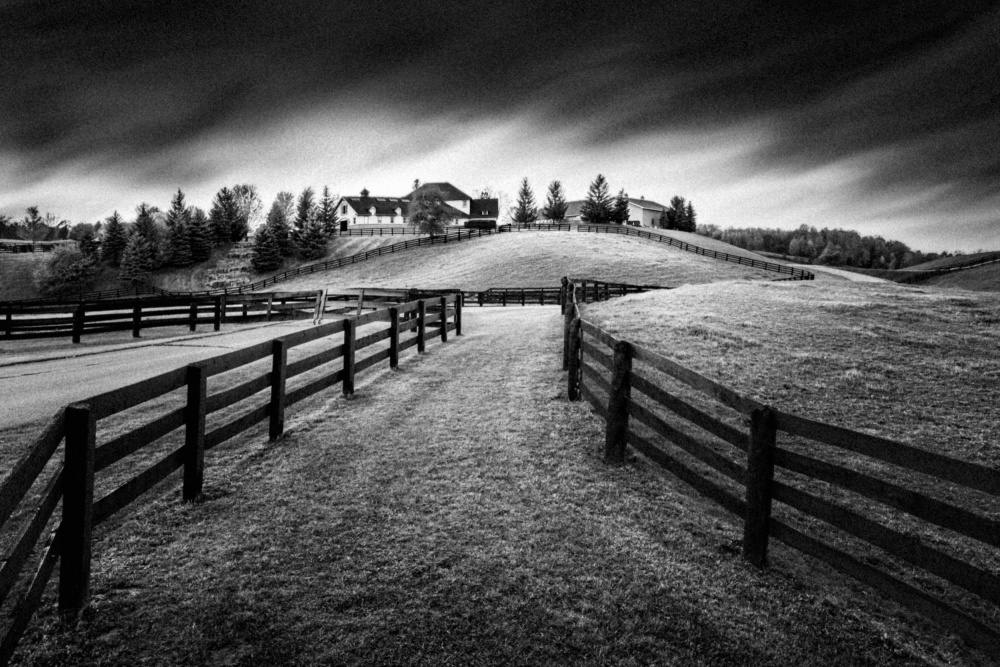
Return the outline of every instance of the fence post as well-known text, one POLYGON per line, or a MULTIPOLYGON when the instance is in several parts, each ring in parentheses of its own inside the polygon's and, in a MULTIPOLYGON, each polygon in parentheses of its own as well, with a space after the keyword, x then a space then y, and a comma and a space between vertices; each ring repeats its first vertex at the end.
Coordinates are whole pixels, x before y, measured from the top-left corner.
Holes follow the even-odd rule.
POLYGON ((559 298, 559 303, 561 310, 561 314, 565 314, 567 306, 568 287, 569 281, 565 276, 561 278, 561 282, 559 298))
POLYGON ((192 364, 187 367, 187 403, 185 417, 185 458, 183 478, 183 500, 188 501, 196 501, 201 496, 204 476, 204 459, 205 425, 207 409, 207 374, 202 364, 192 364))
POLYGON ((460 294, 455 300, 455 320, 456 328, 455 330, 456 336, 462 336, 462 311, 464 303, 464 294, 460 294))
POLYGON ((267 304, 267 314, 266 321, 270 322, 271 320, 273 301, 274 296, 272 292, 268 297, 267 304))
POLYGON ((343 366, 343 396, 352 396, 354 392, 355 357, 356 321, 348 318, 344 323, 343 366))
POLYGON ((574 316, 573 311, 573 304, 568 298, 564 312, 564 338, 563 361, 563 371, 569 370, 570 334, 571 327, 574 316))
POLYGON ((581 357, 580 353, 581 321, 579 317, 575 317, 572 321, 569 327, 569 332, 568 377, 567 381, 568 397, 570 401, 577 401, 580 397, 580 391, 581 357))
POLYGON ((502 306, 505 307, 507 306, 507 289, 504 289, 502 293, 502 306))
POLYGON ((447 342, 448 318, 447 298, 443 296, 440 299, 441 314, 440 319, 441 330, 440 334, 442 343, 447 342))
POLYGON ((477 293, 478 305, 478 306, 482 307, 483 305, 483 293, 484 292, 480 291, 477 293))
POLYGON ((389 358, 390 368, 395 370, 398 366, 399 348, 399 312, 398 307, 389 307, 390 323, 390 337, 389 358))
POLYGON ((66 435, 63 480, 62 523, 62 552, 60 558, 59 597, 58 607, 61 614, 75 614, 84 608, 88 594, 91 564, 92 543, 94 479, 94 455, 96 439, 96 417, 89 405, 77 403, 67 407, 65 413, 65 431, 66 435))
POLYGON ((221 327, 222 313, 222 296, 216 296, 214 302, 213 325, 213 331, 220 331, 221 327))
POLYGON ((522 307, 526 305, 526 296, 525 291, 522 287, 520 297, 521 295, 521 305, 522 307))
POLYGON ((742 551, 744 559, 758 567, 764 567, 766 563, 771 507, 771 502, 777 422, 775 413, 768 407, 752 411, 751 417, 751 435, 747 461, 746 499, 747 503, 742 551))
POLYGON ((76 344, 80 343, 81 337, 83 332, 85 315, 85 308, 82 302, 80 303, 74 313, 73 318, 72 343, 76 344))
POLYGON ((5 320, 5 338, 12 338, 12 328, 13 330, 12 320, 13 304, 8 303, 6 307, 5 320))
POLYGON ((142 308, 141 303, 137 300, 133 308, 132 319, 132 334, 133 338, 140 338, 141 322, 141 312, 142 308))
POLYGON ((425 302, 422 300, 418 300, 418 308, 417 312, 418 324, 417 330, 418 334, 417 343, 417 349, 418 353, 424 353, 425 349, 425 302))
POLYGON ((632 346, 626 341, 618 341, 614 348, 613 368, 607 420, 606 425, 605 460, 611 463, 623 463, 625 459, 626 446, 628 427, 628 410, 630 399, 631 374, 632 362, 632 346))
POLYGON ((191 332, 196 332, 197 317, 198 309, 197 302, 190 303, 189 328, 191 332))
POLYGON ((272 350, 271 395, 270 406, 269 439, 273 442, 283 434, 287 375, 287 343, 283 338, 273 339, 272 350))

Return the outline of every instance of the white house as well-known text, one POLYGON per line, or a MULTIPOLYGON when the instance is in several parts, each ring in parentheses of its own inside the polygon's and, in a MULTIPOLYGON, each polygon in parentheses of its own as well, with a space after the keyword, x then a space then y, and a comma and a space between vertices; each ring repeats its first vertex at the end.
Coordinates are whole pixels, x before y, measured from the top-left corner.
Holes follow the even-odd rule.
POLYGON ((419 192, 435 186, 443 193, 447 209, 453 217, 453 225, 463 225, 470 220, 479 221, 497 220, 499 209, 498 199, 474 199, 447 182, 424 184, 403 197, 371 196, 365 188, 359 197, 341 197, 337 203, 337 213, 340 221, 346 220, 348 224, 406 224, 407 210, 412 197, 419 192))
MULTIPOLYGON (((643 196, 638 199, 629 198, 629 224, 636 226, 655 227, 660 216, 668 207, 651 200, 645 200, 643 196)), ((580 209, 585 200, 575 200, 567 203, 566 222, 582 222, 580 209)))

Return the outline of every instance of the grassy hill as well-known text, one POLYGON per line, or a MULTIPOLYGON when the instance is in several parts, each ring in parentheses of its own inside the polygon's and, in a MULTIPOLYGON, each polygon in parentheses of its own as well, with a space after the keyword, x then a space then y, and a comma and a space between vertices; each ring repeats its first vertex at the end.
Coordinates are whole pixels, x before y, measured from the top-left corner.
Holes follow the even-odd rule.
POLYGON ((952 289, 959 289, 983 292, 1000 292, 1000 262, 959 271, 929 278, 920 282, 921 285, 952 289))
POLYGON ((663 245, 621 236, 556 232, 502 234, 494 237, 413 250, 295 279, 282 284, 282 289, 299 290, 324 288, 345 289, 364 286, 379 287, 400 287, 457 288, 476 290, 499 287, 556 286, 564 275, 613 281, 649 284, 674 285, 741 279, 771 280, 779 276, 774 273, 700 256, 663 245))
POLYGON ((906 270, 927 270, 944 268, 948 268, 978 261, 987 261, 1000 258, 1000 251, 992 251, 978 253, 964 254, 941 258, 909 267, 906 270))

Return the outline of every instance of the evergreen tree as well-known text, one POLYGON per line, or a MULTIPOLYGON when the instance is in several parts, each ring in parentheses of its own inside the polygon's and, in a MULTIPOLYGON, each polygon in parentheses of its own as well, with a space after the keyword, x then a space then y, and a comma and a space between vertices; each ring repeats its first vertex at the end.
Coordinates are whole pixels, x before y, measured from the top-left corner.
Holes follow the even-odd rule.
POLYGON ((163 262, 163 239, 154 217, 160 210, 145 203, 141 203, 136 210, 136 218, 133 224, 132 235, 139 234, 149 246, 152 260, 152 269, 158 268, 163 262))
POLYGON ((301 194, 298 201, 297 212, 294 223, 297 230, 300 231, 304 229, 308 223, 314 216, 314 192, 311 187, 306 187, 301 194))
POLYGON ((128 232, 120 215, 116 211, 106 219, 101 247, 101 260, 117 268, 121 262, 122 255, 128 242, 128 232))
POLYGON ((524 177, 521 184, 518 194, 518 199, 515 207, 511 212, 511 216, 516 223, 523 224, 532 223, 538 220, 538 211, 532 190, 530 187, 527 177, 524 177))
POLYGON ((685 211, 685 223, 686 227, 684 231, 695 233, 697 232, 696 214, 692 202, 688 201, 685 211))
POLYGON ((317 221, 322 225, 324 232, 327 236, 333 236, 338 230, 338 215, 335 206, 334 198, 331 197, 328 186, 324 186, 323 192, 323 196, 317 207, 316 216, 317 221))
POLYGON ((304 228, 299 232, 298 251, 301 258, 307 260, 313 260, 321 258, 326 255, 327 249, 327 238, 323 226, 317 219, 314 218, 307 221, 304 228))
POLYGON ((78 223, 69 231, 68 238, 77 242, 79 248, 83 255, 95 261, 100 260, 100 244, 95 231, 94 225, 90 223, 78 223))
POLYGON ((560 222, 564 220, 568 205, 565 198, 560 181, 556 180, 549 185, 546 204, 542 211, 543 218, 556 222, 560 222))
POLYGON ((666 213, 667 221, 667 229, 674 229, 680 231, 686 231, 686 217, 685 198, 678 196, 674 196, 671 200, 666 213))
POLYGON ((665 208, 658 217, 657 225, 659 228, 666 229, 670 229, 669 222, 668 212, 665 208))
POLYGON ((193 206, 189 211, 188 238, 192 262, 201 262, 211 258, 213 243, 208 218, 202 209, 193 206))
POLYGON ((620 225, 626 224, 629 220, 629 199, 623 188, 621 189, 614 201, 611 213, 611 221, 620 225))
POLYGON ((603 175, 599 174, 588 190, 588 194, 580 208, 581 218, 586 222, 592 224, 606 224, 611 220, 612 203, 608 193, 608 185, 603 175))
POLYGON ((227 243, 233 240, 234 232, 241 228, 241 217, 235 193, 227 187, 222 187, 214 197, 209 215, 209 219, 213 238, 216 245, 227 243))
POLYGON ((278 240, 271 225, 265 224, 260 227, 255 234, 251 261, 251 265, 256 273, 263 273, 277 269, 283 261, 278 240))
POLYGON ((36 267, 33 277, 36 286, 43 296, 53 296, 84 292, 93 287, 99 272, 98 264, 94 259, 86 256, 77 248, 70 246, 63 246, 55 249, 49 256, 47 260, 36 267))
POLYGON ((130 236, 128 243, 123 254, 119 274, 119 281, 128 284, 148 284, 154 263, 153 248, 142 234, 134 231, 130 236))
POLYGON ((294 207, 294 195, 289 192, 279 192, 268 214, 265 226, 270 228, 279 248, 282 257, 288 257, 294 254, 295 248, 290 225, 290 214, 294 207))
POLYGON ((172 200, 170 209, 167 214, 166 221, 168 232, 167 244, 170 264, 180 267, 191 265, 192 261, 188 228, 189 222, 189 212, 185 204, 183 192, 179 189, 172 200))

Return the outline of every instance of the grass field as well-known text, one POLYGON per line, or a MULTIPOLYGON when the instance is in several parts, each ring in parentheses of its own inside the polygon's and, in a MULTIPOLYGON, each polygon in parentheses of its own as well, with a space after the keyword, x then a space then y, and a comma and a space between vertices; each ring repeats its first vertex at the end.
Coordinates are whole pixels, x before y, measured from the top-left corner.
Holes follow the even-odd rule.
POLYGON ((923 281, 919 284, 928 286, 951 289, 959 289, 983 292, 1000 292, 1000 263, 996 263, 968 269, 933 277, 923 281))
POLYGON ((482 290, 492 287, 558 286, 563 275, 612 281, 649 284, 674 285, 743 278, 767 280, 777 278, 778 274, 696 255, 663 245, 620 236, 562 232, 528 232, 506 234, 441 246, 414 249, 282 283, 282 289, 292 290, 321 288, 344 289, 364 286, 393 287, 459 288, 469 290, 482 290))
POLYGON ((465 336, 401 364, 400 371, 365 374, 352 400, 329 394, 290 414, 284 439, 268 446, 258 431, 242 445, 226 446, 208 457, 205 503, 181 504, 175 488, 115 521, 95 545, 93 601, 78 627, 61 625, 50 603, 24 641, 20 662, 35 665, 581 665, 935 665, 986 664, 925 622, 907 615, 793 555, 771 570, 753 571, 738 558, 739 526, 668 478, 641 464, 613 468, 601 462, 602 426, 584 407, 565 400, 560 362, 560 317, 551 308, 468 309, 465 336))
MULTIPOLYGON (((994 400, 1000 364, 996 351, 1000 328, 1000 296, 889 284, 831 283, 772 284, 739 282, 687 287, 667 293, 652 293, 586 306, 585 317, 614 334, 660 352, 751 397, 785 411, 896 440, 1000 470, 1000 454, 995 435, 1000 423, 1000 405, 994 400)), ((879 504, 816 483, 809 490, 853 508, 989 571, 1000 571, 1000 554, 993 548, 943 528, 936 528, 879 504)), ((892 479, 946 501, 957 501, 987 517, 1000 518, 996 499, 829 447, 800 443, 784 436, 778 441, 853 469, 892 479)), ((825 535, 827 539, 930 589, 984 621, 997 625, 996 612, 962 591, 950 588, 857 541, 842 538, 819 522, 800 518, 779 504, 775 513, 825 535)), ((783 472, 778 478, 794 479, 783 472)))

